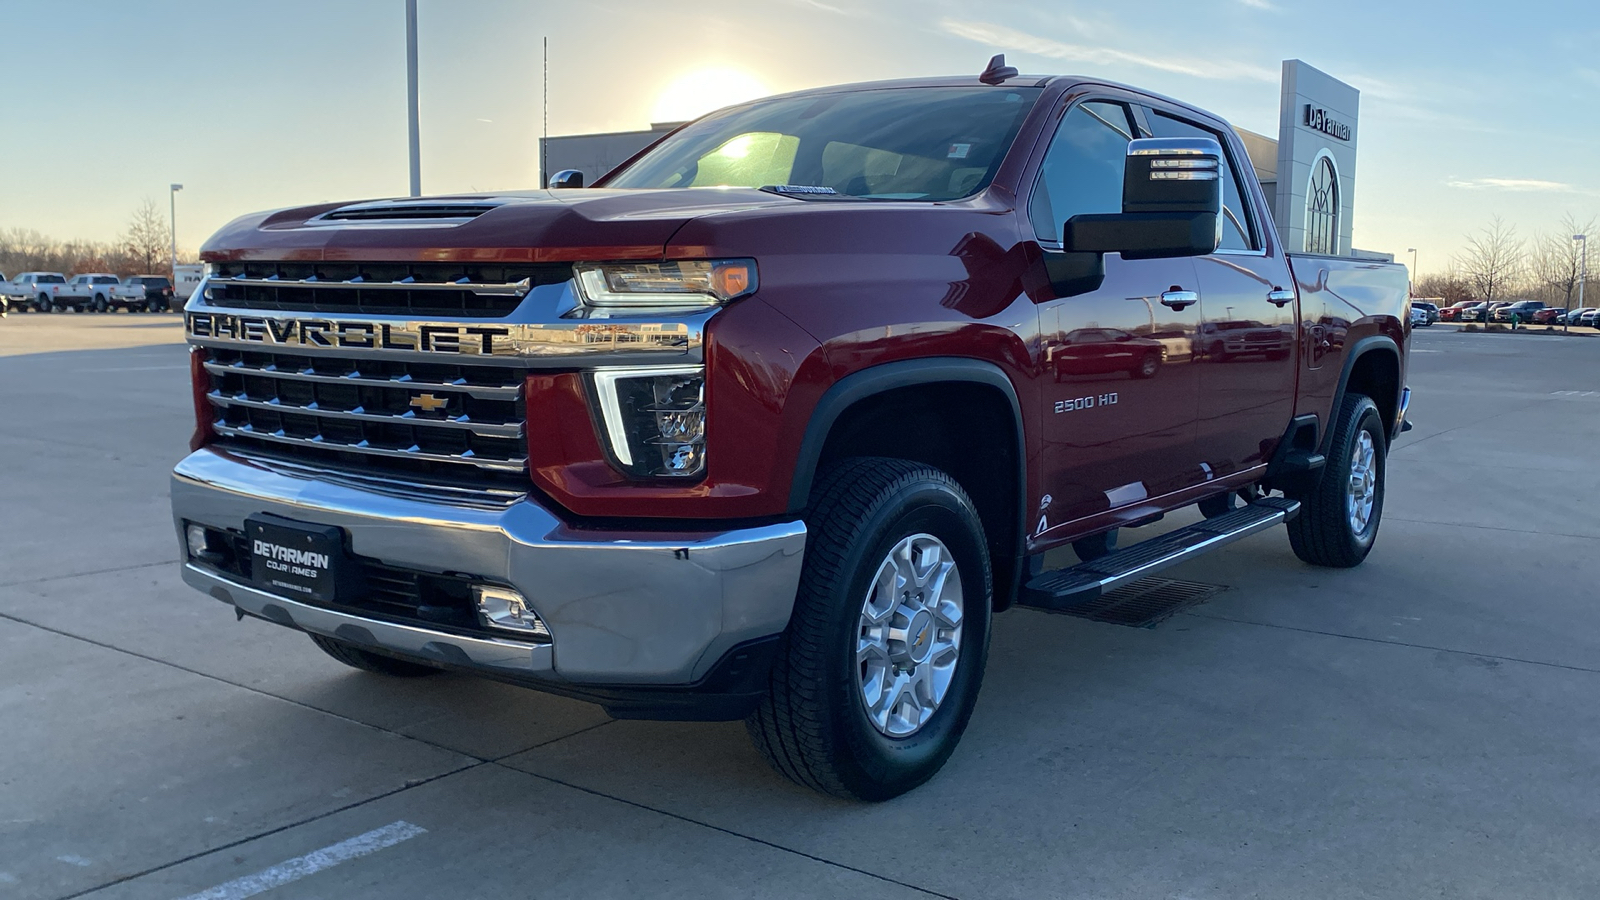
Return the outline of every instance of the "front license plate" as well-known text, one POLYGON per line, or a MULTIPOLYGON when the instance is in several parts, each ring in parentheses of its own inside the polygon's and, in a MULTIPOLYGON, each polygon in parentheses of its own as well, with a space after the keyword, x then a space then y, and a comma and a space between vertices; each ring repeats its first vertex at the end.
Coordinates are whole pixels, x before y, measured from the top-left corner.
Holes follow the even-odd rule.
POLYGON ((325 603, 337 600, 337 584, 343 562, 343 534, 340 528, 298 522, 268 513, 246 518, 245 529, 250 542, 253 580, 263 590, 293 599, 325 603))

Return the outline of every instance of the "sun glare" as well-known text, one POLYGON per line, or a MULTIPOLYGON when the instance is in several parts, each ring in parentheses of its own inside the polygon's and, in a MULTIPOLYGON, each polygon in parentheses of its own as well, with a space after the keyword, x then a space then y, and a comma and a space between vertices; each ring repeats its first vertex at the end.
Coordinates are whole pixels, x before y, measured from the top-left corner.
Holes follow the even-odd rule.
POLYGON ((661 93, 654 107, 651 117, 651 122, 676 122, 690 120, 722 107, 767 95, 771 92, 761 81, 749 73, 735 69, 718 68, 701 70, 684 75, 669 84, 661 93))

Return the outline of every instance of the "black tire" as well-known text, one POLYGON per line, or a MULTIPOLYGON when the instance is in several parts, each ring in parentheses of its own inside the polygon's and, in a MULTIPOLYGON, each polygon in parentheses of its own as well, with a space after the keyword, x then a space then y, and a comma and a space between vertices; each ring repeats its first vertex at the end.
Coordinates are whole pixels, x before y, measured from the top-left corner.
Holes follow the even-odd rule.
POLYGON ((753 743, 774 768, 797 784, 834 796, 871 801, 888 800, 925 783, 944 765, 965 731, 980 688, 988 652, 992 603, 992 576, 981 520, 965 491, 946 472, 895 458, 854 458, 830 468, 812 494, 804 568, 792 617, 780 644, 766 694, 745 723, 753 743), (922 726, 901 739, 879 731, 867 715, 854 651, 860 637, 862 609, 880 566, 900 541, 917 534, 930 534, 944 544, 959 571, 963 609, 957 661, 946 695, 922 726))
POLYGON ((40 312, 45 313, 53 312, 53 305, 49 296, 45 294, 40 294, 37 299, 36 309, 40 312))
POLYGON ((1335 420, 1335 428, 1325 469, 1319 481, 1306 496, 1298 497, 1302 504, 1299 515, 1288 523, 1290 543, 1296 555, 1308 564, 1345 569, 1359 565, 1371 550, 1380 524, 1385 491, 1388 440, 1383 428, 1382 417, 1373 401, 1364 395, 1350 394, 1344 398, 1335 420), (1353 472, 1352 453, 1363 431, 1371 437, 1374 451, 1374 478, 1372 510, 1364 526, 1357 532, 1350 516, 1348 494, 1353 472))
POLYGON ((422 677, 440 674, 443 670, 436 667, 384 655, 363 649, 344 641, 315 634, 308 634, 313 643, 331 657, 346 665, 368 672, 398 677, 422 677))
POLYGON ((110 309, 105 297, 97 295, 94 299, 93 306, 93 311, 97 313, 106 313, 110 309))

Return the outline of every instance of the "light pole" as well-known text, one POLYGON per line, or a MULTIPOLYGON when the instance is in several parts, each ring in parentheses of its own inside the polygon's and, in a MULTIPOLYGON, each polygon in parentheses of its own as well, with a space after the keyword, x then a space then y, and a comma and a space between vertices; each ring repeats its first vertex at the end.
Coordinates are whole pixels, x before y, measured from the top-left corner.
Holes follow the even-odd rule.
POLYGON ((172 279, 176 283, 176 239, 175 216, 175 194, 183 189, 183 184, 173 183, 169 187, 169 199, 170 203, 169 222, 171 238, 171 255, 172 279))
POLYGON ((1413 297, 1416 295, 1415 287, 1415 283, 1417 279, 1417 248, 1408 248, 1407 252, 1411 254, 1413 258, 1413 263, 1411 269, 1411 293, 1413 297))
POLYGON ((421 195, 419 104, 418 93, 418 49, 417 26, 417 0, 406 0, 407 54, 408 109, 409 119, 410 196, 417 197, 421 195))
MULTIPOLYGON (((1586 234, 1573 235, 1573 240, 1579 242, 1580 248, 1580 277, 1578 285, 1578 309, 1584 308, 1584 287, 1587 277, 1586 271, 1587 255, 1586 234)), ((1564 322, 1570 318, 1570 310, 1568 316, 1564 317, 1564 322)), ((1569 323, 1563 328, 1570 328, 1569 323)))

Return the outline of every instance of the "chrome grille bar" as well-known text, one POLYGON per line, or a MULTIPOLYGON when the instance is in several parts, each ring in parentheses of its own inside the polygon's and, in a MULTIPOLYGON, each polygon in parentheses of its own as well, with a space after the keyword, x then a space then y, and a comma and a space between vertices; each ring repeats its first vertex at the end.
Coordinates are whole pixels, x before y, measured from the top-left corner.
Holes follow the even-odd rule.
POLYGON ((230 395, 218 390, 212 390, 207 395, 214 406, 229 407, 233 406, 347 421, 458 429, 489 437, 522 438, 524 434, 522 422, 492 423, 476 422, 465 416, 436 419, 421 417, 410 411, 400 414, 370 413, 359 407, 353 410, 342 410, 322 408, 316 404, 298 405, 277 400, 255 400, 242 393, 230 395))
POLYGON ((418 281, 410 277, 397 281, 366 281, 359 277, 349 280, 320 280, 314 276, 303 279, 287 279, 271 276, 264 278, 212 275, 208 287, 232 286, 270 288, 381 291, 456 291, 491 296, 523 297, 533 288, 532 278, 526 278, 514 283, 474 283, 465 278, 447 282, 432 282, 418 281))
POLYGON ((343 375, 318 374, 311 370, 297 370, 281 368, 274 365, 261 366, 249 365, 241 359, 230 363, 205 362, 206 371, 216 375, 252 375, 310 383, 349 385, 364 385, 432 392, 459 392, 479 399, 502 400, 516 400, 520 395, 521 386, 487 386, 468 383, 464 379, 448 382, 415 379, 408 375, 402 376, 365 375, 358 371, 343 375))
POLYGON ((366 440, 353 444, 327 440, 321 437, 302 438, 289 435, 280 430, 272 432, 256 429, 250 425, 232 426, 219 419, 211 426, 219 435, 247 438, 291 446, 314 447, 390 458, 461 464, 485 470, 519 474, 526 469, 527 457, 511 459, 494 459, 477 456, 469 450, 462 454, 447 454, 424 451, 414 445, 406 449, 373 447, 366 440))

